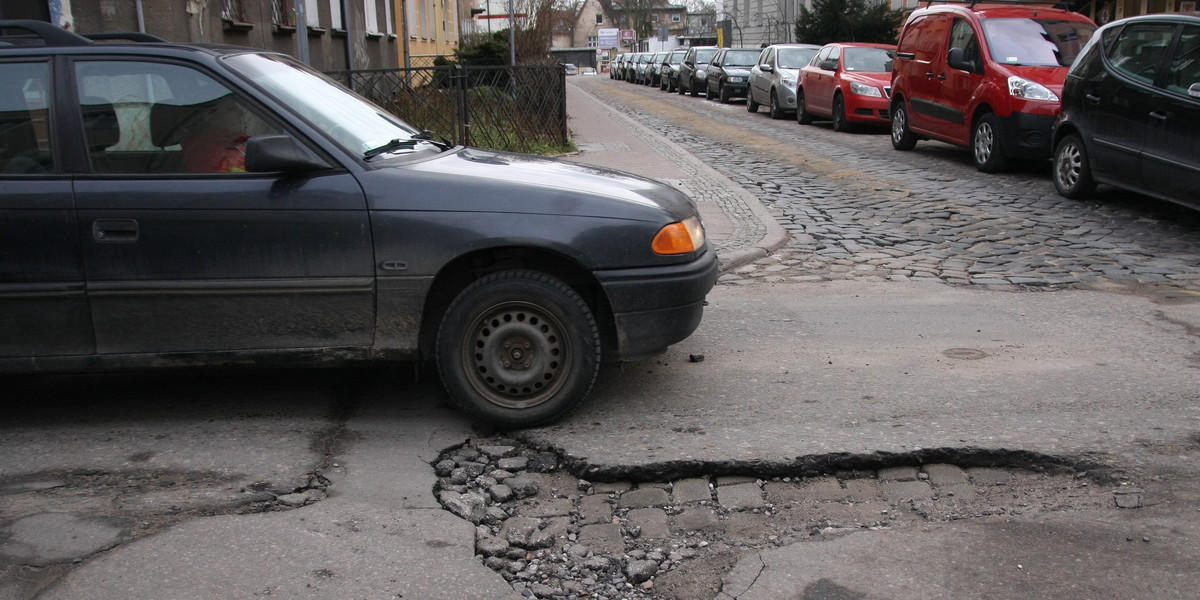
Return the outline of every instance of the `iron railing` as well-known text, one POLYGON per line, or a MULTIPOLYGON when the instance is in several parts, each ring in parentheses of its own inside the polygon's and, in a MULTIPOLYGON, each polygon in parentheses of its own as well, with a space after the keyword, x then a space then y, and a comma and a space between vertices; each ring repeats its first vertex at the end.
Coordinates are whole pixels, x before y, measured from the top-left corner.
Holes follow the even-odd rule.
POLYGON ((333 72, 329 75, 417 128, 431 131, 439 138, 458 144, 522 152, 543 152, 555 148, 565 148, 569 142, 566 111, 565 72, 561 66, 447 66, 400 69, 382 69, 333 72))

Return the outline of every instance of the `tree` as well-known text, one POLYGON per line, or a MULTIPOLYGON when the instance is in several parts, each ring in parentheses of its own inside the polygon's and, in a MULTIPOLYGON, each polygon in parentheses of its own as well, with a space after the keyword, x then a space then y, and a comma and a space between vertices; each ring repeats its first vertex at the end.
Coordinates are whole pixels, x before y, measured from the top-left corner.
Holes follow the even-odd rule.
POLYGON ((904 12, 890 9, 888 3, 877 3, 866 0, 814 0, 812 11, 802 6, 795 25, 796 40, 803 43, 824 44, 832 42, 849 42, 896 43, 904 12))

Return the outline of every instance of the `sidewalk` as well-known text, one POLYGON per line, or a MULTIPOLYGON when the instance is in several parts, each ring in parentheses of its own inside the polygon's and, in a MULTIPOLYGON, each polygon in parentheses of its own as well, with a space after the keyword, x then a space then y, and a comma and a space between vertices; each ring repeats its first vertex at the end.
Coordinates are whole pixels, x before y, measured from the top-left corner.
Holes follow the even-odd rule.
POLYGON ((786 232, 771 216, 758 199, 717 172, 685 149, 603 103, 569 78, 567 85, 568 128, 580 152, 566 160, 625 171, 660 181, 681 190, 697 202, 709 241, 717 251, 721 270, 727 271, 765 256, 787 243, 786 232))

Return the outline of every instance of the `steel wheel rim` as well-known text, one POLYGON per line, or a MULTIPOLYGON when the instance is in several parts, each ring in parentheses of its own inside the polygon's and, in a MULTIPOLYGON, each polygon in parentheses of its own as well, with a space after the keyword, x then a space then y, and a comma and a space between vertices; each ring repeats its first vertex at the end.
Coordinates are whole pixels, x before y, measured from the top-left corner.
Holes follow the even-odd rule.
POLYGON ((976 132, 975 151, 976 159, 980 165, 987 163, 991 156, 993 151, 994 137, 993 129, 989 123, 983 122, 977 126, 976 132))
POLYGON ((567 382, 571 369, 569 362, 571 351, 562 323, 543 308, 526 302, 506 302, 487 309, 466 329, 462 358, 471 385, 487 401, 506 408, 521 409, 534 407, 552 398, 567 382))
POLYGON ((1063 146, 1059 153, 1056 172, 1060 185, 1065 189, 1069 189, 1074 187, 1078 183, 1082 168, 1082 157, 1079 148, 1074 144, 1068 143, 1063 146))

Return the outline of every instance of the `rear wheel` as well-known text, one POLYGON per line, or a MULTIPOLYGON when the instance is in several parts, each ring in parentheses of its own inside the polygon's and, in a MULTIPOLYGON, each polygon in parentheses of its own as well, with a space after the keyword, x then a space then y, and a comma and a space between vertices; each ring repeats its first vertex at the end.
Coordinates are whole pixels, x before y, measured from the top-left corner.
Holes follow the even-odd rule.
POLYGON ((806 103, 803 90, 797 90, 797 123, 805 125, 813 123, 813 117, 806 109, 806 103))
POLYGON ((907 115, 908 117, 907 109, 903 101, 899 101, 893 107, 891 113, 891 120, 892 126, 891 139, 894 149, 902 151, 912 150, 915 146, 917 142, 917 137, 909 130, 907 115))
POLYGON ((1056 189, 1062 195, 1069 198, 1081 198, 1089 196, 1097 187, 1090 171, 1090 165, 1086 150, 1080 138, 1075 134, 1068 134, 1060 141, 1055 149, 1053 178, 1056 189))
POLYGON ((972 153, 975 164, 980 171, 990 173, 1002 171, 1007 166, 1007 159, 1003 152, 1000 141, 1000 128, 998 118, 992 113, 986 113, 979 118, 972 130, 971 143, 972 153))
POLYGON ((776 91, 772 89, 770 97, 769 116, 773 119, 782 119, 785 115, 784 110, 780 105, 776 91))
POLYGON ((500 427, 519 428, 543 424, 564 414, 585 398, 593 383, 600 364, 600 343, 597 325, 589 307, 575 291, 559 280, 539 272, 518 270, 493 273, 472 283, 454 299, 442 320, 437 334, 436 351, 438 367, 446 389, 454 403, 467 413, 500 427))

